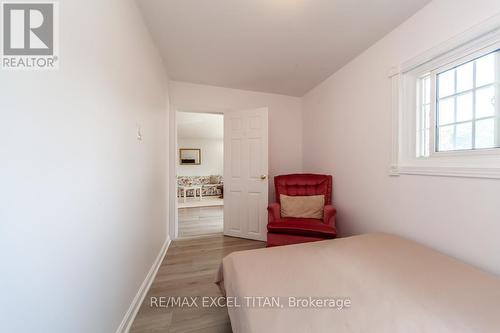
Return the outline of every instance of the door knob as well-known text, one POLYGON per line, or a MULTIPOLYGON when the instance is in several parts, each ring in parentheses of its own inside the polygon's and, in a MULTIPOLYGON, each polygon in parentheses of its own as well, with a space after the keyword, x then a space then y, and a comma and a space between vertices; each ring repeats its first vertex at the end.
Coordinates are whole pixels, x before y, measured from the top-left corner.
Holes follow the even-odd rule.
POLYGON ((260 178, 261 180, 265 180, 267 177, 267 175, 261 175, 260 178))

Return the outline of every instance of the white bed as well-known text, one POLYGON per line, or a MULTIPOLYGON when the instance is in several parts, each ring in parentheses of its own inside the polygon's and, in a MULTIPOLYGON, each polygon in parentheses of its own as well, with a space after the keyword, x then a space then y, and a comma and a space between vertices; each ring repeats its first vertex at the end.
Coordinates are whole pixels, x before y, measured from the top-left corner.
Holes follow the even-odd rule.
POLYGON ((369 234, 358 236, 317 242, 232 253, 223 259, 217 281, 226 295, 236 303, 228 308, 234 333, 291 332, 364 332, 377 333, 404 332, 461 333, 500 332, 500 278, 477 269, 425 247, 393 235, 381 234, 369 234), (349 300, 352 305, 341 310, 334 308, 306 308, 300 309, 288 307, 287 300, 294 296, 299 298, 316 297, 349 300), (273 306, 257 307, 247 306, 247 300, 255 296, 276 297, 284 307, 273 306))

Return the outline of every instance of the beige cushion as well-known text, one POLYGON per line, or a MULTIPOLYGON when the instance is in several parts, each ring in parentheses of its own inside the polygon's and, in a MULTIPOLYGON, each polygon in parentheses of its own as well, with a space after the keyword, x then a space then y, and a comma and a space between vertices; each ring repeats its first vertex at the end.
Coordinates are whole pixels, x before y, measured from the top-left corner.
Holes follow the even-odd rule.
POLYGON ((281 210, 281 217, 310 218, 321 219, 323 218, 324 202, 325 202, 324 195, 302 196, 289 196, 280 194, 281 210))

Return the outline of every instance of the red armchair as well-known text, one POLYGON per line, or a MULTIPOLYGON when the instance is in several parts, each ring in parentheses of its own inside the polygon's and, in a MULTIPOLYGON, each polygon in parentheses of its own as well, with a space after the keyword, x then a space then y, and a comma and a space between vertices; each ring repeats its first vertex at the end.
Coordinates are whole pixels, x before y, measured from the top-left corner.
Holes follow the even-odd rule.
POLYGON ((278 176, 274 178, 276 198, 277 202, 270 204, 268 208, 267 243, 267 247, 299 243, 335 238, 337 234, 335 224, 335 219, 336 209, 331 205, 332 201, 332 176, 328 175, 308 174, 293 174, 278 176), (281 218, 280 194, 291 196, 325 195, 325 203, 323 219, 299 218, 281 218))

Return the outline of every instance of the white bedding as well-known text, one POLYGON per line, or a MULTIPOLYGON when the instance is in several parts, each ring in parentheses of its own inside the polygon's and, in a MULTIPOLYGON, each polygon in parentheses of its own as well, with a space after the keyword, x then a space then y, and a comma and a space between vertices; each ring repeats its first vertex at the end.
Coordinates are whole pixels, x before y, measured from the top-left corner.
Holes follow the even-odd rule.
POLYGON ((486 273, 413 242, 392 235, 382 234, 369 234, 358 236, 317 242, 232 253, 223 259, 217 280, 231 303, 228 309, 234 333, 291 332, 327 332, 331 333, 350 332, 377 333, 404 332, 461 333, 500 332, 500 278, 486 273), (340 299, 347 304, 348 299, 351 303, 350 307, 339 308, 290 308, 286 302, 294 297, 305 300, 309 297, 340 299), (262 298, 243 298, 256 296, 277 297, 266 300, 279 300, 280 304, 263 304, 262 298), (247 300, 267 306, 261 307, 247 306, 247 300))

